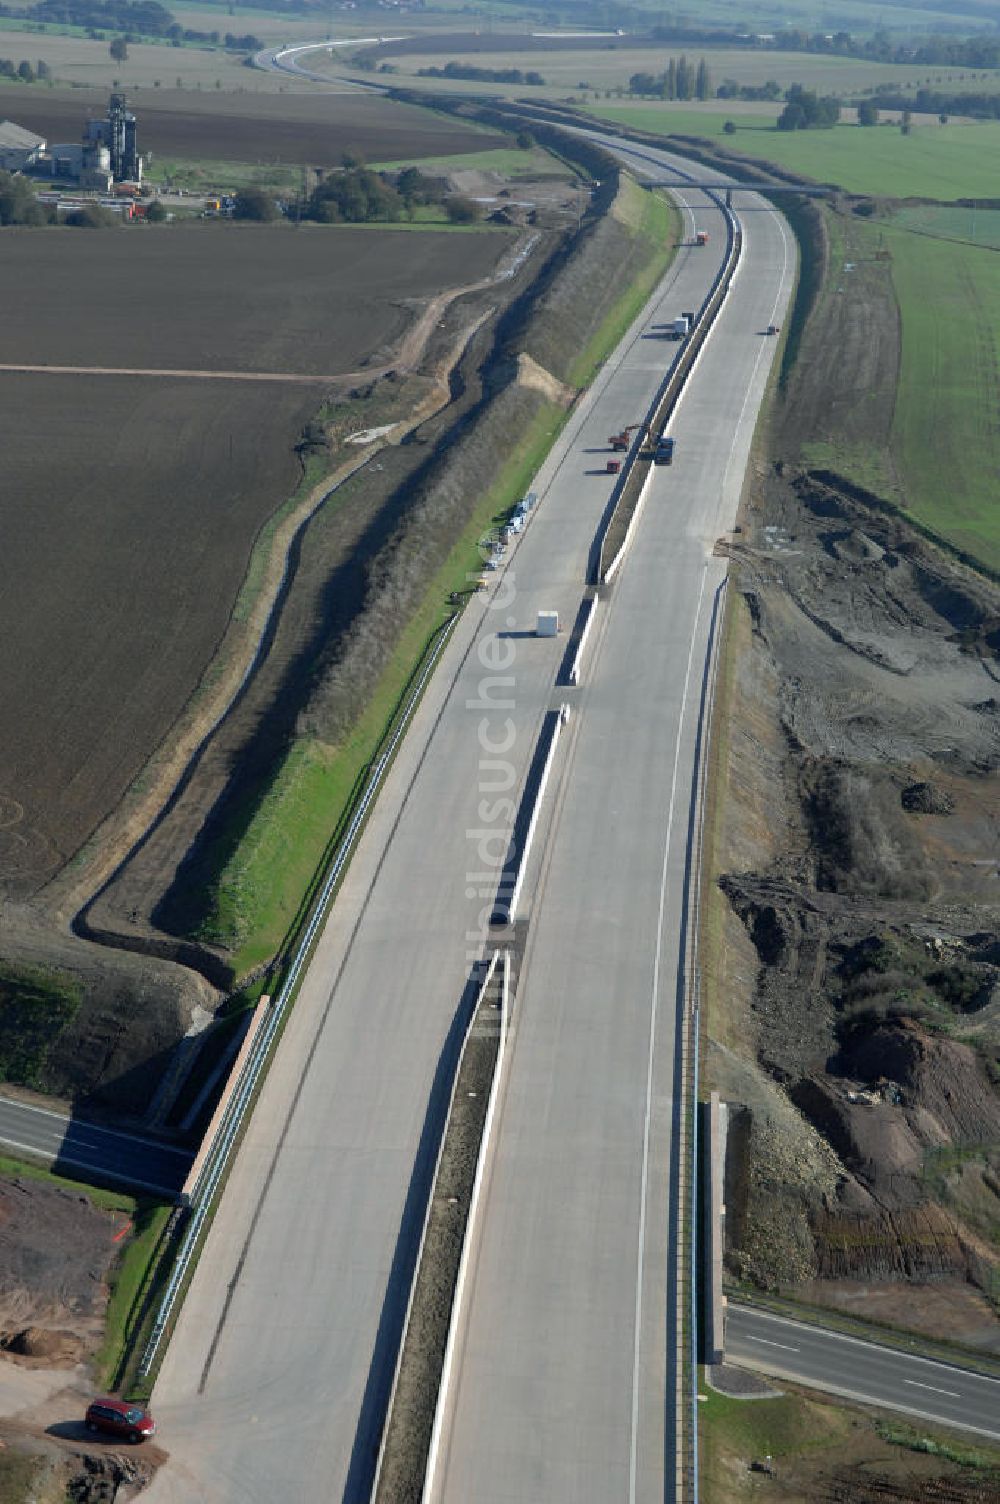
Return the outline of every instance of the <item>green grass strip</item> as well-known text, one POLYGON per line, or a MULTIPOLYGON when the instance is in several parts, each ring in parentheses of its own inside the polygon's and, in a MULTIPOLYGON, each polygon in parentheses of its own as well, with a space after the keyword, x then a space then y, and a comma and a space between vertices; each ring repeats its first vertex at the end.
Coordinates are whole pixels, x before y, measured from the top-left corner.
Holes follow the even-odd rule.
POLYGON ((165 1233, 173 1208, 165 1203, 143 1198, 135 1203, 134 1230, 111 1277, 111 1289, 106 1316, 104 1338, 94 1358, 94 1370, 104 1388, 121 1386, 127 1367, 137 1345, 146 1291, 154 1277, 165 1233))

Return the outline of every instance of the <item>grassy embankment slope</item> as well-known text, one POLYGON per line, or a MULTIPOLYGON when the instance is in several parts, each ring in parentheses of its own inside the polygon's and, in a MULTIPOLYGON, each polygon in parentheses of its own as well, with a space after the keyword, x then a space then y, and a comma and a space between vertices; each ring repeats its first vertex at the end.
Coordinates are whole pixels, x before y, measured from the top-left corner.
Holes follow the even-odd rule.
MULTIPOLYGON (((298 915, 303 897, 322 862, 329 841, 342 819, 358 782, 383 739, 418 664, 449 614, 445 604, 451 592, 467 590, 469 577, 481 568, 480 537, 506 515, 525 490, 565 419, 565 409, 539 397, 531 422, 509 446, 509 460, 497 469, 493 483, 482 490, 457 539, 429 576, 421 603, 398 640, 391 659, 358 722, 341 742, 334 746, 308 735, 295 740, 236 846, 213 882, 209 911, 200 925, 201 937, 230 949, 238 976, 277 952, 298 915)), ((615 213, 633 249, 626 284, 614 285, 614 295, 603 304, 597 298, 598 318, 563 369, 551 372, 561 380, 582 389, 628 327, 668 264, 672 212, 665 203, 626 180, 615 213)))
MULTIPOLYGON (((887 267, 901 316, 902 348, 894 417, 887 447, 877 450, 852 444, 832 408, 824 428, 804 444, 802 457, 807 464, 829 468, 896 503, 921 526, 992 569, 1000 569, 1000 518, 995 507, 993 477, 1000 466, 1000 436, 993 418, 1000 401, 997 349, 1000 342, 1000 283, 992 241, 995 216, 957 209, 944 212, 938 227, 926 211, 902 210, 895 216, 865 221, 851 214, 826 213, 831 245, 830 271, 822 297, 837 298, 853 264, 889 252, 887 267)), ((919 127, 906 137, 897 129, 842 126, 830 131, 786 133, 755 127, 724 139, 727 148, 770 160, 811 178, 834 182, 847 191, 886 199, 906 197, 974 198, 995 193, 994 159, 1000 146, 1000 121, 972 125, 919 127)), ((650 129, 673 130, 670 111, 599 111, 650 129)))

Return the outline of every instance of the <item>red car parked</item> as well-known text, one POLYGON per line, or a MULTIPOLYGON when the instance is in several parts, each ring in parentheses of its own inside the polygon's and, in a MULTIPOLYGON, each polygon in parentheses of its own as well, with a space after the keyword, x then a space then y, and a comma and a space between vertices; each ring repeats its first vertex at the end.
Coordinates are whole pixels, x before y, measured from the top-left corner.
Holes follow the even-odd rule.
POLYGON ((101 1398, 92 1402, 88 1408, 85 1421, 88 1430, 92 1432, 103 1432, 136 1444, 154 1435, 156 1427, 152 1416, 139 1405, 112 1398, 101 1398))

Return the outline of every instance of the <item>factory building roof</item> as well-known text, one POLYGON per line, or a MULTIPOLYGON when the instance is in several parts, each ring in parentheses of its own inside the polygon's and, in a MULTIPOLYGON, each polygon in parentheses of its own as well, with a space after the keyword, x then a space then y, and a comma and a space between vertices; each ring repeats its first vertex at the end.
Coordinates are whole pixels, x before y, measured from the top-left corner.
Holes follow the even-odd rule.
POLYGON ((9 120, 2 120, 0 124, 0 149, 11 150, 23 150, 27 151, 44 149, 46 142, 45 138, 9 120))

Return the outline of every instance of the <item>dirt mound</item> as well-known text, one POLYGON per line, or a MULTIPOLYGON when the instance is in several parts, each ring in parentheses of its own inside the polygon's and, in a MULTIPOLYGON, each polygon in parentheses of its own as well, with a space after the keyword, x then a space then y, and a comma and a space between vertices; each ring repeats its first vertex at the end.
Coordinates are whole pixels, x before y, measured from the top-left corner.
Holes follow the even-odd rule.
POLYGON ((78 1335, 70 1331, 30 1326, 15 1332, 0 1334, 0 1347, 10 1355, 38 1361, 48 1367, 71 1366, 80 1361, 85 1353, 85 1345, 78 1335))
POLYGON ((970 1476, 936 1477, 897 1479, 874 1474, 864 1463, 837 1472, 821 1496, 822 1504, 997 1504, 1000 1499, 1000 1479, 995 1475, 985 1476, 977 1470, 970 1476))
POLYGON ((954 798, 946 791, 929 781, 918 781, 905 786, 900 796, 902 806, 908 813, 942 815, 951 815, 955 806, 954 798))
POLYGON ((1000 1136, 1000 1096, 986 1076, 979 1054, 969 1046, 951 1038, 933 1037, 912 1020, 883 1024, 870 1033, 854 1038, 842 1049, 840 1062, 845 1071, 869 1083, 895 1083, 901 1090, 890 1097, 911 1120, 915 1131, 927 1142, 988 1143, 1000 1136))
POLYGON ((859 769, 824 758, 804 763, 801 781, 801 798, 816 854, 816 879, 818 888, 888 898, 926 899, 933 892, 933 879, 913 834, 895 818, 899 795, 891 778, 877 769, 859 769))

